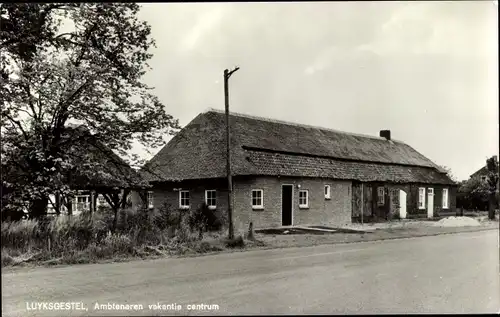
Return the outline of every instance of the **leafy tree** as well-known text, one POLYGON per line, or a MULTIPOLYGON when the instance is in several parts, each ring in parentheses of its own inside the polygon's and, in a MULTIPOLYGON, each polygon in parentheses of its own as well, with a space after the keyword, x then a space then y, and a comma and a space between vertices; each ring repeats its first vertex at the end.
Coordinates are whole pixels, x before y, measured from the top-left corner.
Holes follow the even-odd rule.
POLYGON ((494 156, 486 160, 487 174, 487 183, 488 205, 488 216, 491 220, 495 219, 495 210, 498 206, 499 176, 499 166, 497 156, 494 156))
POLYGON ((457 206, 461 208, 469 209, 473 209, 486 210, 487 206, 488 198, 488 190, 486 182, 482 181, 479 177, 475 177, 470 179, 466 181, 462 181, 459 186, 457 194, 457 206))
POLYGON ((483 174, 475 176, 466 181, 460 182, 457 195, 457 206, 468 209, 477 209, 484 210, 488 209, 489 213, 488 214, 490 219, 494 219, 495 215, 495 209, 498 208, 499 196, 499 189, 498 185, 499 179, 498 160, 496 156, 494 156, 486 160, 486 174, 483 174), (484 181, 483 177, 487 177, 484 181))
MULTIPOLYGON (((175 133, 179 127, 178 121, 166 112, 164 106, 141 79, 149 67, 147 62, 152 56, 148 50, 156 44, 150 36, 150 26, 137 18, 139 7, 136 3, 120 3, 3 3, 0 8, 0 78, 1 126, 2 185, 15 192, 18 200, 31 200, 30 211, 33 216, 44 215, 50 193, 71 193, 63 177, 74 168, 69 149, 80 144, 87 134, 76 137, 65 137, 70 126, 76 124, 85 127, 96 141, 124 157, 132 164, 141 164, 139 157, 127 154, 135 140, 151 149, 163 145, 165 133, 175 133), (19 171, 25 172, 20 178, 19 171)), ((92 174, 96 163, 79 156, 77 168, 92 174)))
POLYGON ((446 170, 446 175, 453 181, 456 183, 458 182, 457 178, 454 175, 449 167, 445 166, 441 166, 441 167, 445 172, 446 170))

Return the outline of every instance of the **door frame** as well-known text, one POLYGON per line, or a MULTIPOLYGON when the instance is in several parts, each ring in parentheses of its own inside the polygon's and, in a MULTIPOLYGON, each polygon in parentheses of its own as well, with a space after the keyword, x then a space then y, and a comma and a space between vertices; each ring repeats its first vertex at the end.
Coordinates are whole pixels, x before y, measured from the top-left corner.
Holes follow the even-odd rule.
POLYGON ((427 190, 427 218, 432 219, 430 218, 434 218, 434 188, 430 187, 428 187, 427 190), (432 204, 430 204, 430 201, 429 196, 432 196, 432 204))
POLYGON ((399 214, 400 218, 405 219, 408 217, 407 208, 407 193, 403 190, 399 189, 398 193, 399 207, 399 214), (401 203, 402 197, 404 197, 404 205, 402 204, 401 203), (401 211, 404 210, 404 218, 401 214, 401 211))
POLYGON ((294 185, 292 184, 281 184, 280 200, 281 208, 281 225, 284 226, 283 223, 283 187, 286 186, 290 186, 292 187, 291 204, 291 222, 290 226, 293 226, 294 222, 293 220, 294 216, 294 185))

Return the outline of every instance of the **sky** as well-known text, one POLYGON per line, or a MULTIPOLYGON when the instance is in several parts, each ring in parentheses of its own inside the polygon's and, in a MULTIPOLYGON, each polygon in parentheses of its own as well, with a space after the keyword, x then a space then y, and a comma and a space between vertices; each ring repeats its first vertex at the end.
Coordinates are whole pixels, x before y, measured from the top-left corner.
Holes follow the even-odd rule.
MULTIPOLYGON (((150 24, 157 47, 151 50, 154 56, 149 63, 152 69, 144 76, 144 82, 156 88, 155 93, 166 106, 167 112, 178 118, 181 126, 187 125, 195 116, 209 108, 224 109, 223 70, 239 66, 239 70, 230 77, 230 111, 351 132, 378 136, 380 130, 389 129, 394 139, 403 141, 436 163, 449 167, 458 180, 464 179, 484 165, 486 158, 499 152, 498 75, 498 5, 496 1, 431 1, 425 2, 402 2, 181 3, 143 3, 139 16, 150 24)), ((145 159, 151 158, 159 149, 149 154, 136 147, 145 159)))

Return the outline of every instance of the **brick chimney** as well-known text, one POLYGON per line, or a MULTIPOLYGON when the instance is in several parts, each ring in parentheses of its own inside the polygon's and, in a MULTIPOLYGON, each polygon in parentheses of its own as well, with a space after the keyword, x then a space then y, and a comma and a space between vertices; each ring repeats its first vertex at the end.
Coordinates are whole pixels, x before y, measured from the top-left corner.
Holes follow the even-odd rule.
POLYGON ((391 134, 390 130, 380 130, 380 137, 383 137, 387 139, 387 140, 391 140, 391 134))

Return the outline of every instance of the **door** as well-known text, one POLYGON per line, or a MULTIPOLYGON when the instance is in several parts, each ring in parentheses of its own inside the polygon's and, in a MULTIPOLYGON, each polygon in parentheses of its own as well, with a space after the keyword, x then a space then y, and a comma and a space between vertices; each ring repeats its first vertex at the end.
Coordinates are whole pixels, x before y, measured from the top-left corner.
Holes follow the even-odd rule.
POLYGON ((284 226, 288 226, 293 224, 292 222, 293 194, 293 185, 282 185, 282 225, 284 226))
POLYGON ((399 190, 399 214, 401 219, 405 219, 407 216, 407 209, 406 211, 407 206, 406 201, 407 195, 405 191, 401 190, 399 190))
POLYGON ((432 218, 434 217, 433 213, 434 203, 434 193, 433 188, 428 188, 428 192, 427 207, 427 214, 428 218, 432 218))

